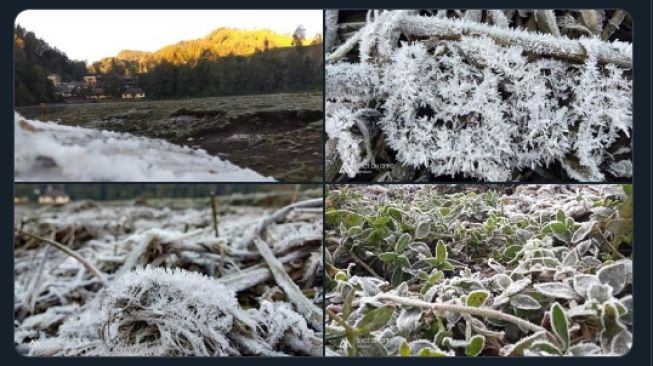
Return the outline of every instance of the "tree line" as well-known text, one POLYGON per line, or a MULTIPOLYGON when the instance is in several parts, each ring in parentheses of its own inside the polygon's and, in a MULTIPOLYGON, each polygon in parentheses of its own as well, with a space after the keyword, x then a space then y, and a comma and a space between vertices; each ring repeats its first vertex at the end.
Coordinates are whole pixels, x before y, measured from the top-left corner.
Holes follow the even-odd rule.
POLYGON ((299 91, 322 90, 323 80, 322 65, 322 44, 299 47, 291 47, 259 51, 249 56, 202 57, 194 63, 177 65, 167 61, 161 62, 140 77, 140 85, 149 97, 160 98, 198 97, 232 95, 299 91))
POLYGON ((186 41, 167 46, 156 52, 148 52, 128 50, 120 52, 116 57, 108 57, 93 63, 86 68, 83 62, 71 61, 65 55, 34 35, 17 26, 15 30, 16 76, 16 106, 55 101, 54 90, 46 75, 53 73, 60 74, 62 81, 81 80, 86 73, 100 76, 105 95, 119 97, 127 85, 141 87, 149 98, 183 98, 302 91, 322 90, 323 80, 323 61, 322 40, 320 35, 307 41, 304 28, 299 26, 293 35, 280 35, 268 30, 246 31, 227 28, 218 29, 202 39, 186 41))

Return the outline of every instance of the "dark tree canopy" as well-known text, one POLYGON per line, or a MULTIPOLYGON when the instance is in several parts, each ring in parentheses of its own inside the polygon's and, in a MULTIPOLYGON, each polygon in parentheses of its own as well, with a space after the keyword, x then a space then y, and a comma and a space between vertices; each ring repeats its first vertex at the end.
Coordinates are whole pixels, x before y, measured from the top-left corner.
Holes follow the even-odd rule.
POLYGON ((80 80, 86 72, 86 66, 84 62, 71 60, 62 52, 52 47, 46 42, 38 37, 32 32, 27 31, 18 24, 14 30, 15 79, 15 106, 55 101, 53 85, 46 77, 50 74, 57 74, 61 76, 62 81, 80 80))

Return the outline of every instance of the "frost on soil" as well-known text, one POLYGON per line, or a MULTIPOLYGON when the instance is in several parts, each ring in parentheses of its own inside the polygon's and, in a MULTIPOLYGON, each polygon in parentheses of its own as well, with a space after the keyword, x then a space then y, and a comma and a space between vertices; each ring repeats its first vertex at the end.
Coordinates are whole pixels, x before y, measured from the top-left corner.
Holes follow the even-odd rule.
MULTIPOLYGON (((565 179, 597 182, 631 176, 630 141, 632 130, 632 43, 615 40, 602 40, 601 35, 578 24, 581 15, 589 19, 588 12, 536 11, 487 11, 369 11, 364 23, 340 22, 341 44, 327 50, 326 89, 327 173, 329 179, 369 178, 380 181, 428 180, 437 177, 462 177, 495 182, 534 179, 556 180, 565 179), (566 14, 556 20, 554 14, 566 14), (396 164, 386 169, 383 164, 396 164)), ((598 30, 609 26, 608 19, 599 18, 598 30)), ((341 11, 341 20, 353 15, 341 11)))
POLYGON ((211 210, 205 202, 162 204, 154 202, 134 204, 130 202, 76 202, 59 207, 42 207, 17 206, 16 225, 14 314, 15 343, 20 352, 35 356, 149 356, 322 355, 322 208, 322 198, 301 201, 283 210, 221 203, 217 238, 213 229, 211 210), (30 234, 60 243, 76 253, 102 276, 96 275, 79 261, 30 234), (272 256, 263 258, 253 241, 264 242, 272 256), (298 291, 288 290, 292 284, 298 291))
POLYGON ((44 122, 25 119, 16 112, 14 120, 15 138, 15 180, 20 181, 275 181, 248 169, 239 167, 231 163, 209 155, 205 151, 179 146, 160 140, 134 136, 129 134, 60 125, 53 122, 44 122))
POLYGON ((519 186, 479 185, 439 186, 399 185, 388 188, 340 185, 328 193, 326 203, 326 343, 327 355, 408 356, 568 356, 621 355, 627 353, 632 344, 633 308, 632 285, 632 191, 629 185, 519 186))

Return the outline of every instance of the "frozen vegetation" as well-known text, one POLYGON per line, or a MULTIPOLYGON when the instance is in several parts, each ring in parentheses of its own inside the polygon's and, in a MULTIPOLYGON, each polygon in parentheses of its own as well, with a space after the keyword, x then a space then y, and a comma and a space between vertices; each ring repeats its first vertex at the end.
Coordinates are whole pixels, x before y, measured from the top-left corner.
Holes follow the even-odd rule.
POLYGON ((15 181, 220 181, 273 181, 273 178, 263 176, 249 169, 239 167, 229 162, 210 155, 203 150, 175 145, 162 140, 140 137, 129 134, 61 125, 53 122, 43 122, 35 120, 27 120, 16 112, 14 121, 15 137, 15 181))
POLYGON ((326 355, 411 356, 570 356, 621 355, 627 353, 633 343, 632 250, 632 188, 628 185, 549 185, 489 186, 475 185, 439 186, 399 185, 385 188, 378 186, 338 186, 328 193, 326 204, 326 355))
POLYGON ((400 181, 463 178, 497 182, 520 180, 570 180, 600 182, 610 179, 628 179, 632 174, 630 139, 632 132, 632 48, 630 32, 622 22, 631 19, 618 10, 609 17, 602 11, 512 11, 487 10, 441 11, 369 11, 364 22, 354 22, 347 18, 353 12, 327 13, 327 38, 326 95, 327 178, 341 180, 361 178, 383 181, 400 181))
MULTIPOLYGON (((153 356, 322 355, 322 190, 301 192, 300 201, 282 208, 265 208, 252 205, 231 205, 228 200, 217 200, 218 216, 215 222, 208 200, 109 202, 78 201, 62 206, 18 205, 16 211, 14 334, 16 347, 22 353, 33 356, 153 356)), ((260 202, 279 202, 278 198, 270 196, 260 202)))

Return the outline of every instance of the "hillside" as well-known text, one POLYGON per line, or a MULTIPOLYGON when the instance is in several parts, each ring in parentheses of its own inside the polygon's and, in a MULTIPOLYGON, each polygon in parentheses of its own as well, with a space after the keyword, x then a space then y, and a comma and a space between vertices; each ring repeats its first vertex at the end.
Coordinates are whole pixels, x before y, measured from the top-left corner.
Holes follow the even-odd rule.
MULTIPOLYGON (((289 47, 293 46, 293 37, 289 35, 276 33, 270 30, 244 30, 222 27, 213 31, 204 38, 182 41, 166 46, 154 52, 135 50, 123 50, 115 56, 107 57, 93 63, 90 67, 90 72, 102 73, 110 63, 122 63, 135 64, 126 66, 135 66, 137 72, 144 72, 161 63, 169 63, 175 65, 194 63, 201 59, 212 59, 229 56, 249 56, 259 52, 265 52, 271 49, 289 47)), ((312 43, 312 40, 305 40, 304 44, 312 43)))

